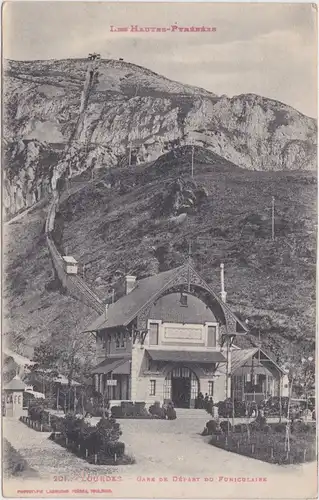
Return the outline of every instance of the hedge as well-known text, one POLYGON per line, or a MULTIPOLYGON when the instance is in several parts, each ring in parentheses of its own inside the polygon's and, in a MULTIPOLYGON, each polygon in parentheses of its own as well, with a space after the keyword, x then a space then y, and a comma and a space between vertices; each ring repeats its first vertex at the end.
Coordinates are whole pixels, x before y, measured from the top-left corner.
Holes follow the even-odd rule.
POLYGON ((55 430, 50 437, 56 442, 91 463, 100 464, 112 464, 120 462, 127 462, 127 458, 124 457, 125 449, 125 444, 119 441, 121 434, 120 427, 114 418, 101 418, 96 427, 91 426, 84 419, 76 417, 72 415, 68 415, 64 418, 57 418, 55 425, 55 430))

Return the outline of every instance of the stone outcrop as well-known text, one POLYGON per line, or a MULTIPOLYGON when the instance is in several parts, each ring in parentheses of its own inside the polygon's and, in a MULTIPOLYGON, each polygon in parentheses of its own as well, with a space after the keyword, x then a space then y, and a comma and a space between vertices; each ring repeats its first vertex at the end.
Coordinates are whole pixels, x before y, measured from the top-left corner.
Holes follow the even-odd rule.
POLYGON ((205 90, 171 81, 144 68, 123 61, 103 60, 98 63, 87 101, 83 101, 84 91, 87 86, 88 60, 76 60, 7 62, 4 81, 4 96, 5 112, 4 135, 8 144, 9 156, 4 169, 11 171, 11 164, 16 163, 16 174, 5 173, 5 205, 8 213, 12 214, 29 206, 51 188, 55 188, 58 179, 65 170, 70 177, 91 167, 95 161, 95 168, 108 168, 120 163, 127 164, 130 158, 132 164, 153 161, 177 145, 182 146, 192 142, 209 150, 244 168, 254 170, 308 170, 316 168, 316 122, 283 103, 251 94, 229 98, 225 96, 219 97, 205 90), (71 138, 79 118, 80 109, 82 114, 75 141, 68 153, 68 158, 62 155, 63 148, 71 138), (51 161, 44 165, 41 154, 46 149, 51 161))

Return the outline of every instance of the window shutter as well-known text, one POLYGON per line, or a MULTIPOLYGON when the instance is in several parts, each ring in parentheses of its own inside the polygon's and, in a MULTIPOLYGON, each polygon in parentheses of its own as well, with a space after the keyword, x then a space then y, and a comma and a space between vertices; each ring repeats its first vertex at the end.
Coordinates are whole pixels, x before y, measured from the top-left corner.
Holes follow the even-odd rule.
POLYGON ((216 326, 208 326, 207 344, 207 347, 216 347, 216 326))
POLYGON ((152 323, 150 324, 149 335, 149 341, 150 345, 158 345, 158 331, 159 327, 158 323, 152 323))

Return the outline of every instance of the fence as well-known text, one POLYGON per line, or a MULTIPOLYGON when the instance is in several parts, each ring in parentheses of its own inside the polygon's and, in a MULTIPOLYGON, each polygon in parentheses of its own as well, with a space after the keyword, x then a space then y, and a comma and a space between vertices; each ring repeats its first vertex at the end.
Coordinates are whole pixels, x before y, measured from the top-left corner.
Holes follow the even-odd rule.
POLYGON ((100 299, 88 286, 81 277, 67 274, 62 256, 59 253, 51 235, 54 228, 55 219, 58 202, 58 198, 54 198, 49 208, 45 226, 46 239, 55 273, 64 288, 67 289, 71 296, 83 302, 87 305, 95 310, 101 315, 104 311, 105 307, 100 299))

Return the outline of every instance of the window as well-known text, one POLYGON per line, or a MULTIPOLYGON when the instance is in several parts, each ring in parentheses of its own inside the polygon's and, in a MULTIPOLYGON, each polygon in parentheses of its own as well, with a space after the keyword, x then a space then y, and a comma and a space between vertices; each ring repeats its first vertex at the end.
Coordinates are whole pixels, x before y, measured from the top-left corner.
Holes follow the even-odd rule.
POLYGON ((115 345, 116 349, 120 348, 120 335, 118 332, 115 337, 115 345))
POLYGON ((214 382, 212 381, 208 381, 208 394, 209 396, 213 396, 214 394, 214 382))
POLYGON ((181 306, 186 307, 187 307, 187 298, 188 298, 186 294, 182 293, 181 294, 180 300, 181 306))
POLYGON ((125 333, 117 333, 115 339, 115 345, 116 349, 122 349, 126 347, 126 337, 125 333))
POLYGON ((125 333, 122 333, 121 336, 121 347, 124 348, 126 347, 126 337, 125 333))
POLYGON ((150 396, 155 396, 156 392, 156 381, 154 380, 150 380, 150 396))
POLYGON ((215 326, 208 326, 207 329, 207 347, 216 347, 217 341, 217 327, 215 326))
POLYGON ((150 345, 158 345, 158 333, 159 327, 158 323, 150 323, 149 332, 149 341, 150 345))

